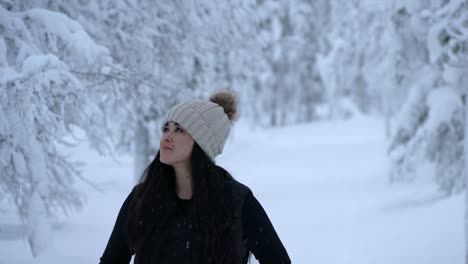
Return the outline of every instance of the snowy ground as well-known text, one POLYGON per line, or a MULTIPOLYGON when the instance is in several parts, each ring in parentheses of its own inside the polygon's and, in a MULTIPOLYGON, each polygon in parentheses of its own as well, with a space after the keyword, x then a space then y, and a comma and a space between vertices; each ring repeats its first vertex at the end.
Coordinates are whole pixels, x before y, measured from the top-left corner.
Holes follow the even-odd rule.
MULTIPOLYGON (((464 200, 462 195, 440 200, 431 186, 388 185, 387 178, 388 168, 385 157, 385 144, 382 121, 370 119, 357 119, 346 123, 321 123, 264 131, 251 131, 239 123, 222 155, 218 159, 218 163, 226 168, 239 180, 249 186, 267 211, 294 263, 357 264, 413 264, 417 263, 434 264, 460 264, 464 262, 463 221, 464 200)), ((106 243, 121 204, 132 187, 132 160, 128 157, 119 157, 119 164, 110 158, 100 157, 84 145, 74 152, 75 157, 82 159, 86 162, 84 176, 102 184, 105 193, 96 192, 88 187, 83 187, 88 197, 88 202, 83 211, 73 214, 68 220, 54 226, 53 243, 48 251, 38 259, 32 260, 26 240, 0 240, 0 264, 29 263, 65 263, 70 264, 97 263, 106 243)), ((0 215, 0 227, 15 222, 14 218, 0 215)))

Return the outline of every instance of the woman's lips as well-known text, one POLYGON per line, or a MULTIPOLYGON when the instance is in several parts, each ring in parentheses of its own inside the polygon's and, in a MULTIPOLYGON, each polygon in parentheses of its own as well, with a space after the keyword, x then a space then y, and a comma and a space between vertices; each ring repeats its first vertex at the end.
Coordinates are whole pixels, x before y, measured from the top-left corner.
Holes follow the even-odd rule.
POLYGON ((165 146, 163 146, 163 150, 172 150, 172 148, 165 146))

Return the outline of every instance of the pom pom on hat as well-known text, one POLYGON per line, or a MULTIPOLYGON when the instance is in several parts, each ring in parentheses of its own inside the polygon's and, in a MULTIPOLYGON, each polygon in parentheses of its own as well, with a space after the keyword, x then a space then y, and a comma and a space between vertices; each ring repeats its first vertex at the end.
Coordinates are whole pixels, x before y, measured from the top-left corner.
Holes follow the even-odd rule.
POLYGON ((237 109, 238 103, 236 94, 231 90, 220 90, 211 95, 209 98, 210 101, 217 104, 221 106, 231 122, 232 123, 237 120, 238 116, 238 112, 237 109))

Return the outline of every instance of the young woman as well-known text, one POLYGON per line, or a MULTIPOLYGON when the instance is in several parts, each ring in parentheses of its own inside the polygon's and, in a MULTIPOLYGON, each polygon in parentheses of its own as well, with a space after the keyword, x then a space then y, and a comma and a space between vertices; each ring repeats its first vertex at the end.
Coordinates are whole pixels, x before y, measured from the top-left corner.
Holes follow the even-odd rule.
POLYGON ((232 124, 236 118, 237 108, 237 100, 234 94, 228 91, 219 91, 206 100, 193 100, 172 107, 166 115, 162 123, 163 136, 160 141, 160 149, 153 161, 146 169, 139 184, 134 187, 122 206, 106 248, 100 260, 101 264, 129 263, 132 255, 136 264, 174 264, 191 263, 236 264, 247 263, 251 253, 262 263, 291 263, 290 259, 266 213, 249 188, 237 181, 225 170, 215 164, 215 158, 222 152, 232 124))

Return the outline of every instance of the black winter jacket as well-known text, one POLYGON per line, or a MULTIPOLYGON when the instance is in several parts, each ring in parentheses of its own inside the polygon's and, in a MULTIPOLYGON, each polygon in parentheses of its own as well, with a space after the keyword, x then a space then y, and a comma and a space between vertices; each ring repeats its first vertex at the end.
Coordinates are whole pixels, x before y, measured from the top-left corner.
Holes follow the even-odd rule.
MULTIPOLYGON (((225 188, 230 188, 232 197, 233 206, 234 228, 238 230, 236 238, 237 250, 240 256, 244 256, 239 264, 247 263, 249 252, 253 253, 256 259, 262 264, 284 264, 291 263, 290 259, 272 224, 263 208, 248 187, 237 181, 231 178, 225 181, 225 188)), ((162 260, 159 264, 166 263, 179 264, 192 263, 190 257, 194 248, 191 244, 194 239, 191 229, 191 224, 187 219, 186 209, 191 201, 178 199, 178 211, 169 228, 168 238, 167 242, 160 253, 162 260)), ((100 264, 129 264, 132 254, 128 246, 125 230, 125 224, 127 217, 128 208, 134 192, 132 191, 122 205, 108 243, 100 260, 100 264)))

